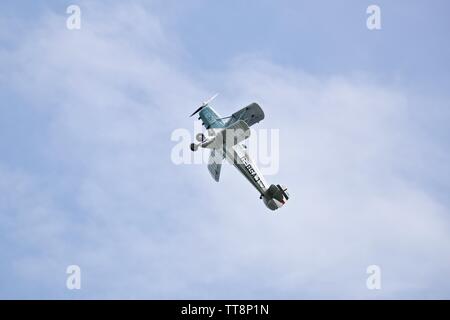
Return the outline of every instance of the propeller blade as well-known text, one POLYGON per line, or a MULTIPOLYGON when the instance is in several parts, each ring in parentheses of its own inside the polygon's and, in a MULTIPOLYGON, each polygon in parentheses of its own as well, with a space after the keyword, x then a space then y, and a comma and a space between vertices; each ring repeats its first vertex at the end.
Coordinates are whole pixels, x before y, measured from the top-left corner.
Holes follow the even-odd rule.
POLYGON ((203 105, 199 107, 195 112, 190 115, 190 117, 191 117, 200 111, 201 111, 202 108, 203 110, 204 105, 203 105))
POLYGON ((191 117, 200 111, 212 101, 220 94, 218 93, 217 93, 214 95, 206 101, 202 103, 202 104, 195 112, 190 115, 190 117, 191 117))
POLYGON ((211 98, 204 102, 203 101, 203 106, 206 106, 207 105, 216 98, 219 94, 220 93, 216 93, 216 94, 211 97, 211 98))

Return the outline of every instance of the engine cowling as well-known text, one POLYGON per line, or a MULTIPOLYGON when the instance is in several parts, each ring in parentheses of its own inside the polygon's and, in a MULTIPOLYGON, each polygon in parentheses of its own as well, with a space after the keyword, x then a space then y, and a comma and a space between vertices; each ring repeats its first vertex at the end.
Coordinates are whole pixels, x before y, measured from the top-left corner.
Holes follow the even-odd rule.
POLYGON ((289 198, 286 187, 280 185, 276 185, 272 184, 266 191, 262 197, 264 203, 269 209, 274 210, 275 210, 281 207, 286 203, 289 198))

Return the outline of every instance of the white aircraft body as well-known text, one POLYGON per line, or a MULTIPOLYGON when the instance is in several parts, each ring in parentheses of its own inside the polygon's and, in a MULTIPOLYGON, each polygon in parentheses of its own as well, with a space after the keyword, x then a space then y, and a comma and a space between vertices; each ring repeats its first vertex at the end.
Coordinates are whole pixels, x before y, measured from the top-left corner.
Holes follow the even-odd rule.
POLYGON ((222 118, 208 105, 217 95, 202 104, 191 116, 199 112, 199 119, 208 131, 207 137, 202 133, 196 134, 197 143, 191 143, 191 151, 197 151, 199 147, 211 149, 208 165, 208 169, 215 181, 219 181, 222 163, 225 158, 238 169, 256 189, 259 193, 266 206, 271 210, 275 210, 283 206, 289 198, 286 187, 280 185, 268 184, 251 158, 243 141, 250 137, 250 126, 264 119, 264 112, 257 103, 253 103, 232 114, 230 117, 222 118))

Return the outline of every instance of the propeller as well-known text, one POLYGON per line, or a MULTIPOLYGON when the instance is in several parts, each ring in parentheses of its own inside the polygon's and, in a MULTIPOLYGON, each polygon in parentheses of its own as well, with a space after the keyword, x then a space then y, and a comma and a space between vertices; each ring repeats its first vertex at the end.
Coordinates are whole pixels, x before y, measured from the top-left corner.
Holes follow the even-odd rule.
POLYGON ((210 98, 202 103, 202 104, 195 112, 190 115, 190 117, 191 117, 200 111, 205 107, 219 95, 217 92, 215 95, 214 95, 210 98))

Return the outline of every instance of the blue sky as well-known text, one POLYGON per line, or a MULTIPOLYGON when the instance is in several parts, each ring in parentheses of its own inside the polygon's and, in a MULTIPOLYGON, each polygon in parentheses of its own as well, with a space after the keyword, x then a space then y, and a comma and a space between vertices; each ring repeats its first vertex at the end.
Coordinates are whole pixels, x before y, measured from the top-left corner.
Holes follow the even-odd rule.
POLYGON ((449 78, 448 3, 444 1, 341 1, 184 1, 109 2, 11 1, 0 4, 0 206, 0 298, 8 298, 350 298, 450 298, 450 264, 449 156, 449 78), (267 210, 254 191, 231 166, 225 166, 219 185, 212 181, 204 165, 173 165, 171 133, 178 128, 195 129, 189 115, 201 101, 219 90, 221 94, 213 106, 224 116, 253 101, 261 103, 267 117, 258 127, 280 129, 280 172, 267 177, 270 182, 287 184, 293 199, 275 215, 267 210), (82 269, 82 290, 66 290, 66 266, 77 263, 82 269), (382 291, 366 290, 366 266, 378 264, 382 271, 382 291), (374 3, 381 7, 382 30, 370 31, 366 28, 366 7, 374 3), (82 30, 66 30, 67 5, 78 4, 82 11, 82 30))

